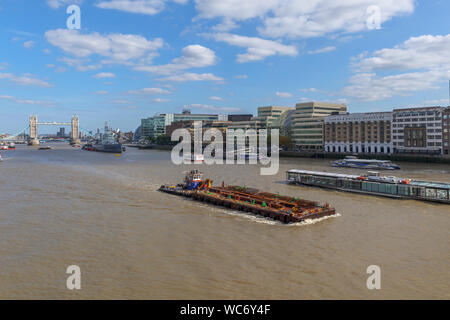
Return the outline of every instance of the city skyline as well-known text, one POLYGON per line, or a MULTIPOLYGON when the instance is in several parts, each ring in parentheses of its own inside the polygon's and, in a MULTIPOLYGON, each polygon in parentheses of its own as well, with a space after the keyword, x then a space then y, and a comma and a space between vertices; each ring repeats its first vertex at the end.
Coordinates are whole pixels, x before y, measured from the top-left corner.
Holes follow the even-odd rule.
POLYGON ((343 1, 272 1, 263 6, 259 1, 247 1, 245 11, 233 0, 206 0, 140 1, 122 1, 120 5, 115 1, 50 0, 29 2, 0 0, 1 47, 0 64, 0 132, 12 133, 27 126, 28 116, 35 113, 44 121, 64 121, 77 113, 84 129, 95 130, 108 120, 113 127, 126 131, 135 130, 142 119, 160 113, 180 113, 183 108, 189 108, 194 113, 212 113, 217 114, 256 113, 257 107, 267 105, 294 106, 301 101, 327 101, 348 104, 348 112, 389 111, 397 107, 448 105, 448 80, 450 76, 450 34, 444 34, 450 25, 446 17, 450 4, 443 1, 413 1, 365 0, 353 1, 352 5, 342 6, 343 1), (81 9, 81 30, 69 30, 66 25, 68 5, 77 4, 81 9), (380 28, 370 19, 375 11, 367 10, 372 6, 380 9, 380 28))

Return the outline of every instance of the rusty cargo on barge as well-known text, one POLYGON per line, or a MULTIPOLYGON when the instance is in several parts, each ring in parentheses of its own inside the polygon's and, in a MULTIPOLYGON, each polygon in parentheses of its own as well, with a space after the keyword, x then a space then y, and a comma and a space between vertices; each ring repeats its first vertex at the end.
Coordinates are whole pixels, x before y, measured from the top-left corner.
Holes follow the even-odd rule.
POLYGON ((223 182, 220 187, 213 187, 210 179, 203 180, 203 176, 198 170, 194 170, 187 173, 183 184, 173 185, 164 185, 159 188, 159 191, 175 195, 191 198, 194 200, 209 203, 218 206, 230 208, 234 210, 252 213, 258 215, 276 220, 286 224, 301 222, 310 219, 316 219, 337 214, 335 210, 327 204, 321 205, 316 202, 272 193, 262 192, 256 189, 246 187, 234 186, 225 186, 223 182))

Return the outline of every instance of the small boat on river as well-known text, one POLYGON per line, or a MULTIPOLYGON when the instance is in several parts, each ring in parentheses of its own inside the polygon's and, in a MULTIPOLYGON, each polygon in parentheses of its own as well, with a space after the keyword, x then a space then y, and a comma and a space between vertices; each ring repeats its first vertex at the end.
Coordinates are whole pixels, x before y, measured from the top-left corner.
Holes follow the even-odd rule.
POLYGON ((386 160, 364 159, 359 159, 355 157, 347 157, 344 159, 335 161, 330 164, 334 167, 343 167, 361 169, 389 170, 399 170, 400 166, 391 162, 392 161, 386 160))

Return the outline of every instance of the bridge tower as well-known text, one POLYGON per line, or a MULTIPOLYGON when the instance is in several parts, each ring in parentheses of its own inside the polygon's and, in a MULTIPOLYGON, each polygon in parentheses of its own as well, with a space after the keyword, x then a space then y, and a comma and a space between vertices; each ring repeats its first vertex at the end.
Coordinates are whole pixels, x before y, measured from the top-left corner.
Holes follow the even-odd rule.
POLYGON ((71 144, 80 144, 81 142, 80 138, 79 137, 79 120, 78 116, 74 116, 72 117, 71 126, 72 129, 71 134, 71 144))
POLYGON ((37 116, 33 115, 29 117, 29 125, 30 131, 28 144, 31 145, 39 145, 38 132, 38 123, 37 116))

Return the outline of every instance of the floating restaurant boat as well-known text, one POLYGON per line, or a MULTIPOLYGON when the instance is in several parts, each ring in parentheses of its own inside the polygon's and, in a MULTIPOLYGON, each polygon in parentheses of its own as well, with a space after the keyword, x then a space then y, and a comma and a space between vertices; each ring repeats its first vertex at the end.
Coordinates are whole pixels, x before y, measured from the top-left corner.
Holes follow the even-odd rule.
POLYGON ((264 192, 252 188, 237 186, 225 186, 223 182, 221 187, 213 187, 210 179, 203 179, 203 174, 196 169, 187 173, 185 178, 184 183, 176 185, 164 185, 159 188, 159 191, 175 195, 191 198, 197 201, 207 202, 217 206, 227 207, 235 210, 247 212, 277 220, 283 223, 292 223, 301 222, 310 219, 316 219, 337 214, 335 209, 326 204, 321 206, 316 202, 297 198, 264 192))
POLYGON ((343 191, 395 198, 404 199, 412 199, 437 202, 450 204, 450 183, 418 181, 409 179, 382 176, 377 172, 368 172, 368 174, 362 176, 323 172, 319 172, 299 170, 291 170, 286 172, 287 183, 319 187, 343 191))
POLYGON ((355 157, 346 157, 345 159, 339 160, 332 162, 332 167, 343 167, 363 169, 389 170, 399 170, 400 166, 397 165, 388 160, 383 160, 363 159, 359 159, 355 157))

